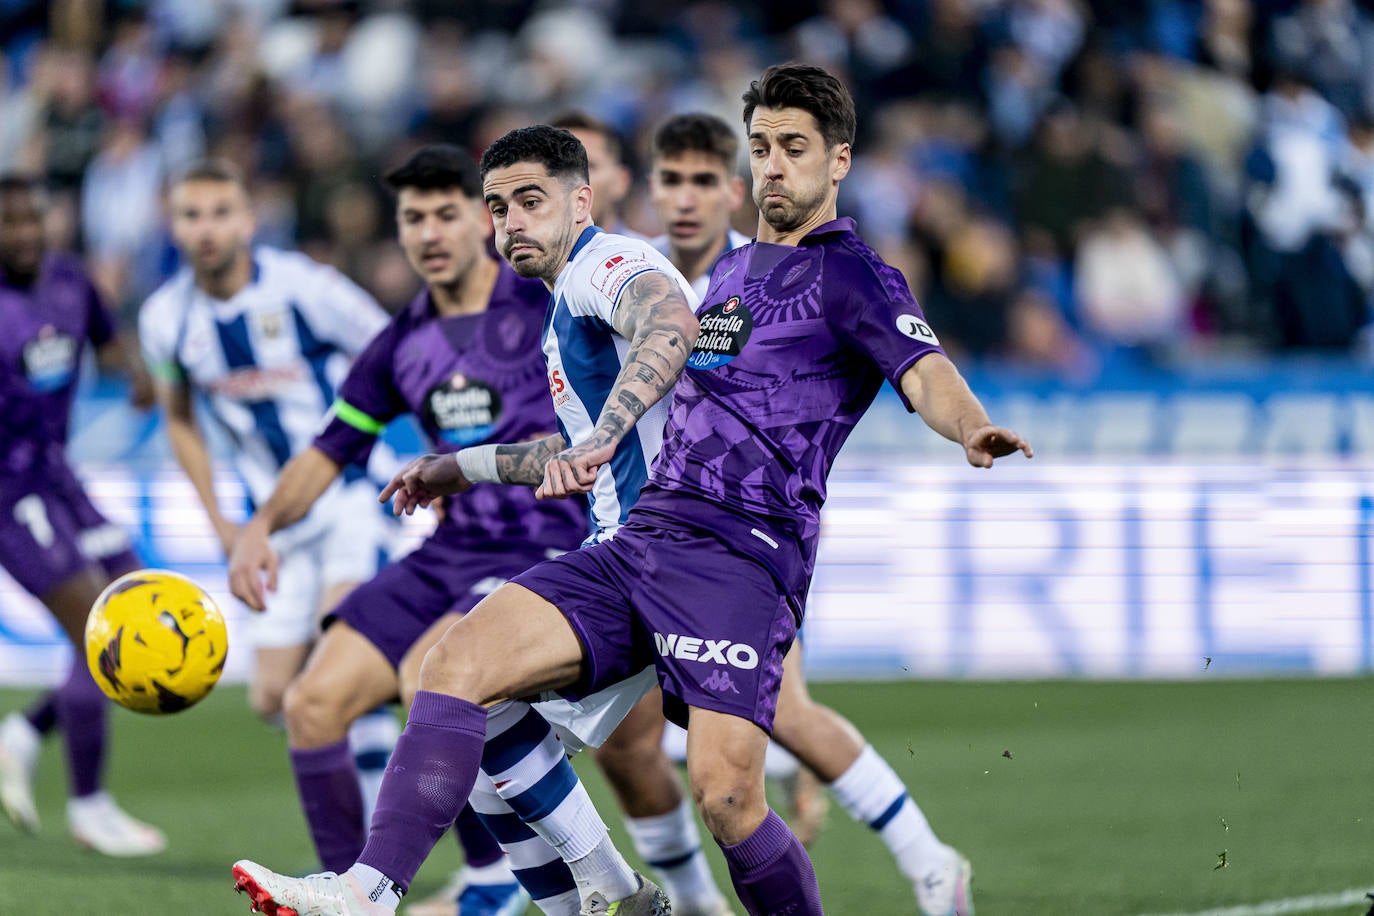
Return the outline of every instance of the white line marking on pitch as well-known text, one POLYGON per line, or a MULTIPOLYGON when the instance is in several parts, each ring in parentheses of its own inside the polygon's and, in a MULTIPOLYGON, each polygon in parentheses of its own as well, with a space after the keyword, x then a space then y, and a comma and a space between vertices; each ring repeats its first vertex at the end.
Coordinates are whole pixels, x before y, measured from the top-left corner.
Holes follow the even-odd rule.
MULTIPOLYGON (((1185 913, 1174 913, 1167 916, 1281 916, 1288 914, 1330 910, 1367 902, 1370 892, 1368 888, 1348 890, 1336 893, 1292 898, 1185 913)), ((1166 916, 1165 914, 1155 914, 1155 916, 1166 916)))

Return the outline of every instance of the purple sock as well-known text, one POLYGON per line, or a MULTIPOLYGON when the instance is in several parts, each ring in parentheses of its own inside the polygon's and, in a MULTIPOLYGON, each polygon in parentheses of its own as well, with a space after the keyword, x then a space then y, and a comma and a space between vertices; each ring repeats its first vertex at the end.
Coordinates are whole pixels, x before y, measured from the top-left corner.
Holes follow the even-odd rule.
POLYGON ((55 726, 57 721, 56 691, 48 691, 39 698, 29 709, 24 712, 24 716, 32 727, 41 735, 47 736, 55 726))
POLYGON ((781 818, 771 808, 768 815, 752 835, 736 845, 721 845, 734 887, 741 902, 751 916, 772 916, 785 913, 791 916, 823 916, 820 893, 813 866, 803 846, 781 818))
POLYGON ((480 706, 462 699, 428 691, 416 692, 407 725, 395 747, 386 770, 367 842, 358 861, 375 869, 406 890, 438 839, 452 826, 470 794, 477 775, 486 733, 486 711, 480 706))
POLYGON ((356 861, 364 846, 363 804, 355 759, 348 740, 344 739, 333 744, 313 749, 290 749, 290 758, 302 806, 318 855, 325 870, 342 873, 356 861))
POLYGON ((104 766, 108 702, 91 675, 84 658, 78 653, 68 679, 55 693, 55 710, 64 738, 72 797, 83 797, 100 790, 104 766))
POLYGON ((454 823, 454 830, 464 854, 465 862, 470 867, 481 867, 492 864, 500 860, 504 853, 500 845, 470 805, 465 804, 454 823))

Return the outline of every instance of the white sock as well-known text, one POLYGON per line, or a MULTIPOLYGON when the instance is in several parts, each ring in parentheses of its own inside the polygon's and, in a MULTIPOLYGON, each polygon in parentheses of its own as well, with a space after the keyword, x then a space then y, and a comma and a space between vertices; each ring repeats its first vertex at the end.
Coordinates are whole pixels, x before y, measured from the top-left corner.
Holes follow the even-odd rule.
POLYGON ((606 834, 586 855, 574 860, 565 860, 576 882, 584 905, 593 892, 599 891, 610 901, 621 900, 637 892, 639 885, 633 871, 606 834))
POLYGON ((364 827, 370 825, 389 758, 401 731, 399 723, 389 707, 381 707, 355 720, 348 732, 349 745, 357 763, 358 777, 363 803, 364 827))
POLYGON ((858 758, 830 787, 840 805, 856 820, 866 823, 879 834, 894 856, 902 873, 914 881, 935 863, 943 861, 945 847, 934 834, 927 820, 893 769, 870 745, 866 745, 858 758))
POLYGON ((703 853, 691 804, 684 799, 676 809, 664 815, 640 818, 625 817, 625 826, 639 855, 657 874, 668 897, 683 910, 705 910, 723 899, 711 873, 708 861, 703 853))
POLYGON ((358 880, 370 900, 393 911, 397 909, 402 897, 402 892, 399 887, 393 880, 376 869, 361 863, 356 863, 346 872, 358 880))
POLYGON ((765 767, 765 775, 772 779, 787 779, 797 775, 800 765, 795 757, 776 742, 770 741, 766 748, 765 767))
POLYGON ((21 713, 10 713, 0 724, 0 742, 6 749, 23 763, 26 768, 32 769, 41 750, 42 736, 21 713))

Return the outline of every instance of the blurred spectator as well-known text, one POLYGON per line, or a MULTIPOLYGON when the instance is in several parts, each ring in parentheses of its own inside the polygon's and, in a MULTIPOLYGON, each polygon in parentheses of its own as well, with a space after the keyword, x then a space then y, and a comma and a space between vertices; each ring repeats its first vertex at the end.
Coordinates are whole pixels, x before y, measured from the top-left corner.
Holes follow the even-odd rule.
POLYGON ((1348 118, 1370 111, 1374 98, 1374 26, 1368 14, 1356 6, 1353 0, 1300 0, 1297 10, 1274 21, 1272 32, 1274 56, 1278 66, 1300 69, 1308 75, 1317 91, 1348 118))
POLYGON ((47 54, 40 72, 34 76, 45 105, 42 121, 42 142, 46 175, 50 184, 57 189, 75 189, 81 185, 86 169, 99 148, 105 119, 95 100, 94 65, 90 58, 75 50, 53 50, 47 54))
POLYGON ((1187 304, 1182 286, 1164 247, 1151 235, 1141 217, 1125 208, 1115 208, 1086 233, 1077 255, 1075 270, 1079 315, 1086 329, 1111 346, 1133 347, 1181 343, 1187 304))
POLYGON ((163 172, 159 149, 150 141, 143 121, 127 117, 114 120, 108 128, 100 150, 87 171, 81 192, 81 223, 93 279, 108 301, 122 305, 126 302, 130 267, 137 254, 156 234, 160 220, 159 201, 163 172))

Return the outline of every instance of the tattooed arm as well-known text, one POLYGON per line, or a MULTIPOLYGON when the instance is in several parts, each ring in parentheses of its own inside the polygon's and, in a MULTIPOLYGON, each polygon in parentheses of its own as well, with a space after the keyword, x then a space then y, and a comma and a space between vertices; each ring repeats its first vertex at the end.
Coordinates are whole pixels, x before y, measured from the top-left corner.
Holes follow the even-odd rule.
POLYGON ((543 482, 536 495, 561 497, 590 490, 600 465, 608 461, 623 437, 648 409, 670 392, 681 373, 697 337, 698 323, 690 303, 676 282, 662 271, 651 269, 628 283, 611 319, 615 330, 631 343, 625 361, 590 437, 551 458, 546 467, 543 482))
POLYGON ((537 486, 544 480, 544 469, 549 460, 567 447, 567 443, 561 434, 555 433, 546 437, 516 444, 497 445, 495 454, 497 474, 500 482, 504 483, 537 486))

